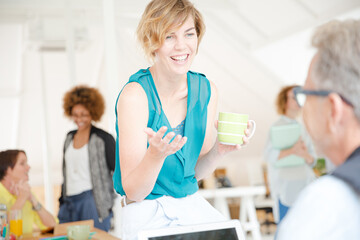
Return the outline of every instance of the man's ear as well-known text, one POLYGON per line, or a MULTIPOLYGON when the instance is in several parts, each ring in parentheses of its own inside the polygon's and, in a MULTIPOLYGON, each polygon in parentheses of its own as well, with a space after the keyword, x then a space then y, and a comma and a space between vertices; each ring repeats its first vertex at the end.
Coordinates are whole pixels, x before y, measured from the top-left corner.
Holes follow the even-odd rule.
POLYGON ((329 123, 328 121, 330 131, 333 132, 338 130, 342 122, 344 114, 344 103, 340 96, 336 93, 330 93, 328 97, 329 101, 330 116, 329 123))

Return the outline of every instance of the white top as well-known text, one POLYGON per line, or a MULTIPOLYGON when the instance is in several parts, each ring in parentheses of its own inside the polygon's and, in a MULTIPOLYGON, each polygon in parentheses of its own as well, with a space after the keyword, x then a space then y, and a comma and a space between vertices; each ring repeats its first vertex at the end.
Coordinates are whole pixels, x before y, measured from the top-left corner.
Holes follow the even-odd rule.
MULTIPOLYGON (((271 195, 274 200, 275 204, 275 209, 274 216, 277 223, 278 221, 278 213, 277 211, 279 198, 283 205, 291 206, 295 201, 302 189, 304 189, 311 181, 315 180, 315 175, 312 169, 312 167, 307 164, 300 166, 294 167, 280 168, 276 168, 273 166, 276 162, 281 150, 273 148, 269 136, 265 151, 264 156, 268 166, 268 174, 269 184, 271 195)), ((303 126, 301 125, 301 136, 305 144, 310 155, 316 158, 315 151, 310 137, 303 126)), ((281 118, 272 126, 277 126, 289 124, 298 123, 299 122, 295 120, 282 115, 281 118)), ((315 164, 315 160, 313 164, 315 164)))
POLYGON ((303 191, 282 222, 281 222, 277 236, 277 240, 317 240, 321 239, 332 240, 341 240, 360 239, 360 196, 347 184, 343 181, 333 176, 325 176, 320 178, 310 185, 303 191))
POLYGON ((88 144, 78 149, 73 148, 73 142, 72 140, 65 153, 66 173, 67 180, 66 183, 66 196, 71 196, 79 194, 85 191, 91 190, 93 188, 91 180, 89 161, 88 144))
MULTIPOLYGON (((138 240, 137 236, 140 231, 148 229, 168 228, 170 227, 201 224, 215 222, 226 221, 227 219, 219 213, 216 209, 211 206, 209 202, 202 197, 198 192, 182 198, 176 198, 169 196, 165 196, 152 200, 145 199, 143 201, 130 204, 121 209, 122 235, 121 239, 126 240, 138 240)), ((244 235, 242 231, 240 235, 244 235)))

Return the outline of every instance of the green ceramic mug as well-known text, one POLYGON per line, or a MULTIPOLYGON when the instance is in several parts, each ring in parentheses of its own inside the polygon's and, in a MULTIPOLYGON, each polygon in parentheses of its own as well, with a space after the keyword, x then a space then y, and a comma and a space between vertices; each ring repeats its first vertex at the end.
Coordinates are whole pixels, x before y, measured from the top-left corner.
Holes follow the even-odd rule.
POLYGON ((89 238, 90 234, 90 226, 88 225, 73 225, 75 226, 71 226, 67 227, 67 235, 69 240, 86 240, 89 238))
POLYGON ((223 144, 230 145, 243 144, 243 136, 245 136, 244 132, 247 128, 248 121, 252 124, 251 133, 249 139, 254 135, 256 128, 256 124, 254 120, 249 120, 249 114, 242 114, 226 112, 220 112, 218 120, 218 138, 219 142, 223 144))

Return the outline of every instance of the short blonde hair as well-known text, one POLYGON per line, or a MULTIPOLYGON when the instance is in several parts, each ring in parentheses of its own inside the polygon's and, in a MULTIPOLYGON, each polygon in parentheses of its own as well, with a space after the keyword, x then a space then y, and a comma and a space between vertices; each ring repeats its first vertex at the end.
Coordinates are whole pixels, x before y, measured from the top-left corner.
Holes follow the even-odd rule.
POLYGON ((155 56, 155 51, 159 49, 163 43, 167 34, 175 25, 179 27, 187 20, 189 16, 193 17, 198 40, 198 48, 205 31, 205 27, 202 16, 198 10, 193 5, 189 0, 152 0, 147 6, 144 12, 137 28, 137 37, 145 52, 145 54, 149 59, 153 61, 155 56))
POLYGON ((298 85, 288 85, 290 86, 286 86, 282 87, 282 88, 278 94, 276 100, 276 105, 277 113, 281 115, 285 115, 286 113, 286 107, 288 99, 287 92, 288 94, 288 91, 294 88, 300 86, 298 85))

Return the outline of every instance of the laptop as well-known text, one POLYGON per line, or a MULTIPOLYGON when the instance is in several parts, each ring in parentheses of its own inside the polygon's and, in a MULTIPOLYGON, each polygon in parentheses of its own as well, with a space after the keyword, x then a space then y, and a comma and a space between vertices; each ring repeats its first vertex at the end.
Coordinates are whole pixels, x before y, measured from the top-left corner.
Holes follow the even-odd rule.
POLYGON ((227 221, 219 222, 200 224, 197 225, 179 226, 157 229, 144 230, 138 233, 138 240, 224 240, 222 239, 231 240, 245 240, 244 234, 239 220, 231 220, 227 221))

